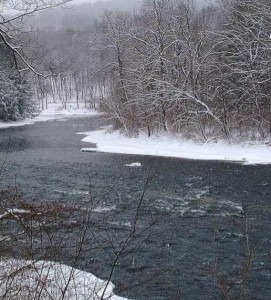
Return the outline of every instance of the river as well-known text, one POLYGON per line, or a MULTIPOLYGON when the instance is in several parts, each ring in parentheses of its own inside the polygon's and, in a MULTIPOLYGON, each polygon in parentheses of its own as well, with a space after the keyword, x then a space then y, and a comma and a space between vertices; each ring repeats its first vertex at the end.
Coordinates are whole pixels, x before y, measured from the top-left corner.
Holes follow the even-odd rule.
MULTIPOLYGON (((116 294, 134 299, 221 299, 223 292, 238 300, 243 294, 245 299, 271 299, 270 243, 271 239, 271 208, 270 204, 271 170, 270 165, 250 166, 232 163, 138 156, 97 153, 84 153, 79 150, 89 145, 81 142, 82 136, 75 133, 98 129, 102 122, 102 117, 93 116, 82 118, 70 118, 66 120, 50 121, 27 126, 0 130, 0 163, 5 161, 1 174, 1 188, 18 184, 21 188, 24 198, 35 203, 49 202, 69 206, 77 206, 81 209, 88 208, 95 203, 90 222, 95 230, 89 233, 85 241, 85 252, 78 260, 77 267, 104 279, 108 278, 115 255, 121 248, 125 239, 131 232, 136 218, 136 233, 142 233, 134 237, 117 262, 111 279, 116 286, 116 294), (248 249, 253 257, 249 269, 244 266, 248 261, 248 249), (140 161, 142 167, 129 167, 125 165, 140 161), (99 247, 90 247, 95 241, 99 247), (145 180, 149 183, 144 187, 145 180), (143 200, 139 207, 141 196, 143 200)), ((65 263, 70 264, 69 258, 62 257, 65 263)), ((68 231, 72 236, 73 232, 69 226, 68 231)))

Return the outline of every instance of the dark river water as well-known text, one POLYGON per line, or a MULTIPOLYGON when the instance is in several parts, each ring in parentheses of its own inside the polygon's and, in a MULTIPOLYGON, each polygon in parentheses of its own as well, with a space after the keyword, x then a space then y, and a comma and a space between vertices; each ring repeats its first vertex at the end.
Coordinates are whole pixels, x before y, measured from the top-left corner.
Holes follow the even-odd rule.
MULTIPOLYGON (((0 130, 0 164, 6 159, 1 174, 1 189, 15 185, 20 186, 25 199, 34 203, 43 203, 47 202, 68 207, 79 207, 83 211, 93 206, 84 243, 84 253, 77 259, 76 267, 90 272, 103 279, 108 278, 116 255, 133 229, 136 220, 135 233, 115 264, 112 280, 116 286, 115 294, 134 299, 271 299, 270 243, 271 239, 271 169, 270 165, 254 166, 244 166, 233 163, 97 153, 82 153, 80 149, 89 145, 80 141, 84 137, 75 133, 98 129, 101 124, 101 117, 90 117, 86 118, 74 118, 63 121, 49 121, 29 126, 0 130), (129 167, 125 165, 140 161, 142 167, 129 167)), ((64 238, 68 231, 69 237, 65 242, 67 249, 72 248, 73 234, 76 239, 77 230, 63 225, 62 232, 64 238)), ((68 264, 72 264, 68 255, 59 258, 68 264)))

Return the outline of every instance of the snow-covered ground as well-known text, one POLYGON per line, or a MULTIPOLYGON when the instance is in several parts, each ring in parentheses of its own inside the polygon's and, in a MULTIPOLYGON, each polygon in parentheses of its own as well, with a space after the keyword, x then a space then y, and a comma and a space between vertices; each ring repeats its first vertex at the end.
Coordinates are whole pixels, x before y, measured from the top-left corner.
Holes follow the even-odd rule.
POLYGON ((48 105, 48 109, 43 110, 39 115, 35 117, 17 121, 3 122, 0 121, 0 129, 14 127, 29 125, 35 124, 37 122, 42 122, 51 120, 62 119, 62 120, 69 117, 77 116, 85 116, 96 115, 100 114, 100 113, 92 109, 87 109, 82 106, 84 105, 80 103, 80 107, 78 108, 77 109, 77 104, 73 102, 74 103, 67 103, 67 109, 62 109, 62 104, 58 103, 49 103, 48 105))
POLYGON ((148 137, 142 134, 137 138, 128 138, 122 135, 118 132, 108 133, 107 128, 100 130, 91 132, 79 133, 87 136, 81 141, 96 144, 96 148, 83 148, 82 151, 87 152, 101 152, 125 154, 144 155, 171 157, 191 159, 208 160, 229 161, 240 162, 244 164, 271 164, 271 147, 266 145, 245 143, 243 144, 231 144, 221 141, 217 143, 208 143, 202 144, 180 138, 165 136, 159 137, 148 137))
POLYGON ((110 281, 107 286, 107 281, 102 280, 90 273, 78 270, 66 265, 54 262, 46 261, 39 261, 37 262, 2 258, 0 261, 0 298, 11 299, 39 299, 43 300, 52 299, 75 300, 97 300, 101 299, 116 300, 124 300, 126 299, 113 294, 114 286, 110 281))

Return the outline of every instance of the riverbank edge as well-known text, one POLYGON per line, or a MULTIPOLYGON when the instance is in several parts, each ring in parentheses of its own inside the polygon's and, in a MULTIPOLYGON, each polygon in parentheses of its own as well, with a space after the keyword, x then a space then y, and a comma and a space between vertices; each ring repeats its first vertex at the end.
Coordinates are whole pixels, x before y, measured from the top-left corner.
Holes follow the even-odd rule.
POLYGON ((63 109, 61 104, 57 103, 50 103, 47 109, 43 110, 36 116, 32 118, 28 118, 20 120, 14 121, 10 121, 6 122, 0 121, 0 130, 3 129, 15 127, 19 127, 29 125, 33 125, 38 122, 42 122, 49 121, 64 119, 74 117, 85 117, 102 115, 102 113, 97 110, 93 109, 86 108, 81 106, 82 107, 77 108, 76 103, 69 103, 68 109, 63 109))
POLYGON ((185 139, 180 136, 170 136, 168 135, 147 137, 147 135, 141 134, 137 137, 130 138, 123 135, 118 131, 109 131, 108 128, 101 128, 100 130, 87 132, 80 132, 76 134, 86 135, 82 140, 82 142, 90 143, 96 145, 93 147, 85 147, 80 150, 83 152, 96 152, 150 156, 167 157, 197 160, 224 161, 229 162, 240 163, 244 165, 263 164, 271 164, 271 146, 260 142, 254 142, 230 143, 226 141, 222 141, 203 143, 185 139))

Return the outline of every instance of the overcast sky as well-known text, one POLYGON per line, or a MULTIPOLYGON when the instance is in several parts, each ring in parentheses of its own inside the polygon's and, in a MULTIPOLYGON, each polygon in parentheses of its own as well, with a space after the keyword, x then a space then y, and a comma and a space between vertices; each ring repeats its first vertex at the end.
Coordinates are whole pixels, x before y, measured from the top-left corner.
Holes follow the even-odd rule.
POLYGON ((93 3, 103 1, 110 1, 108 0, 72 0, 73 3, 79 3, 77 4, 84 3, 93 3))
MULTIPOLYGON (((81 3, 87 3, 85 2, 92 3, 98 2, 105 1, 103 2, 107 1, 111 1, 109 0, 72 0, 72 3, 80 4, 81 3)), ((199 3, 203 3, 207 2, 206 3, 210 2, 214 2, 214 0, 197 0, 195 1, 199 3)), ((133 0, 136 1, 138 0, 133 0)))

